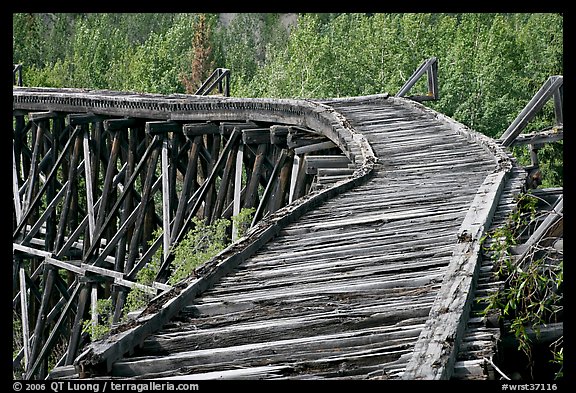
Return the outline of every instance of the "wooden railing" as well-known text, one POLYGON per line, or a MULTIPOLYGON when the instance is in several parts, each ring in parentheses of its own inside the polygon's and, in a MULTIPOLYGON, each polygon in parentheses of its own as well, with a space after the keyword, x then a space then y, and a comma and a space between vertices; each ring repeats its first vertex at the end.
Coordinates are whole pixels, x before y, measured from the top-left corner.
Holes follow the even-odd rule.
POLYGON ((419 66, 401 88, 396 95, 398 97, 405 97, 420 102, 425 101, 438 100, 439 96, 438 89, 438 61, 436 57, 431 57, 419 66), (423 95, 417 95, 405 96, 416 83, 426 72, 427 78, 427 84, 428 92, 423 95))
POLYGON ((219 95, 223 95, 226 97, 230 97, 230 70, 223 68, 216 68, 213 72, 207 79, 198 89, 195 93, 195 95, 208 95, 215 89, 217 89, 219 95))
POLYGON ((531 166, 526 167, 527 173, 527 184, 528 188, 537 188, 542 182, 542 174, 539 167, 538 151, 547 143, 551 143, 563 140, 563 76, 550 76, 547 80, 510 125, 498 140, 504 147, 525 146, 529 149, 531 161, 531 166), (555 119, 552 127, 527 134, 522 134, 522 132, 530 122, 542 109, 547 102, 552 99, 554 100, 554 111, 555 119))

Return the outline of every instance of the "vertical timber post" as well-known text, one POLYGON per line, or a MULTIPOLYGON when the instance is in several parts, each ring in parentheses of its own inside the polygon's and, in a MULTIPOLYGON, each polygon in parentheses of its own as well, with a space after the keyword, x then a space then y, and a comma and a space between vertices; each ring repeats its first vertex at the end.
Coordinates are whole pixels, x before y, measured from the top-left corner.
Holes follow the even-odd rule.
MULTIPOLYGON (((241 200, 242 178, 244 144, 240 140, 236 160, 236 164, 234 182, 233 216, 237 216, 240 212, 241 200)), ((233 219, 232 226, 232 242, 235 242, 238 238, 238 229, 237 224, 233 219)))

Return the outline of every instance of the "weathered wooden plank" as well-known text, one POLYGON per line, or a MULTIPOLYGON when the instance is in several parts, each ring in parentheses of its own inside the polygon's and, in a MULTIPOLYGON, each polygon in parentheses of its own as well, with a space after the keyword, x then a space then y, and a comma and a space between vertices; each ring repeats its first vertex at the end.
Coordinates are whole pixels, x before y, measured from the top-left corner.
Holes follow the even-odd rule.
POLYGON ((91 123, 103 121, 103 117, 97 114, 88 112, 89 113, 71 113, 66 116, 66 122, 72 126, 78 126, 87 125, 91 123))
POLYGON ((182 128, 182 124, 177 122, 171 121, 147 121, 145 125, 145 130, 146 134, 153 135, 160 134, 164 134, 168 132, 181 132, 182 128))
POLYGON ((326 361, 330 358, 334 361, 346 357, 350 360, 356 356, 363 354, 376 353, 382 354, 392 352, 398 347, 413 342, 413 337, 398 338, 386 345, 365 343, 367 339, 357 338, 358 332, 320 335, 313 337, 286 339, 263 343, 238 345, 225 348, 181 352, 175 355, 161 358, 156 358, 157 362, 152 362, 145 358, 138 358, 116 363, 114 372, 121 374, 128 373, 132 375, 157 372, 159 367, 172 367, 182 362, 186 362, 191 366, 200 366, 205 363, 219 364, 233 362, 232 357, 243 358, 246 363, 258 362, 262 361, 272 363, 290 361, 295 361, 294 353, 300 353, 302 357, 297 362, 320 361, 326 361), (169 361, 175 362, 172 366, 165 363, 169 361))
MULTIPOLYGON (((174 353, 187 351, 192 346, 200 346, 203 350, 237 346, 247 342, 247 337, 251 343, 264 343, 277 341, 280 336, 283 340, 339 333, 345 331, 356 333, 346 335, 344 345, 349 348, 354 347, 368 348, 371 344, 380 345, 384 342, 390 344, 410 338, 416 339, 424 322, 414 326, 406 326, 384 325, 387 321, 379 315, 364 317, 356 316, 345 319, 340 316, 327 316, 323 319, 320 314, 303 318, 287 318, 280 320, 264 321, 259 323, 245 324, 206 330, 208 331, 197 330, 193 334, 174 337, 170 335, 164 335, 160 337, 152 337, 145 342, 142 348, 138 351, 140 356, 153 356, 157 353, 174 353), (253 339, 249 339, 252 335, 253 339)), ((414 314, 426 314, 427 308, 415 311, 414 314)), ((314 347, 319 349, 323 347, 323 343, 314 347)), ((401 315, 405 310, 400 311, 401 315)))
POLYGON ((106 131, 113 131, 124 130, 129 127, 135 127, 139 122, 139 120, 135 118, 124 118, 120 119, 107 119, 103 121, 103 126, 106 131))
MULTIPOLYGON (((432 284, 424 288, 399 288, 393 291, 386 289, 375 290, 369 293, 360 292, 350 293, 305 294, 288 298, 281 300, 289 307, 278 308, 276 302, 265 302, 248 299, 227 299, 223 297, 216 298, 212 296, 212 289, 209 290, 191 304, 185 307, 180 314, 180 320, 189 323, 203 324, 203 328, 210 329, 217 326, 226 326, 221 323, 234 325, 238 323, 287 317, 313 315, 324 312, 337 311, 353 312, 357 310, 386 310, 414 308, 430 308, 434 300, 434 296, 439 285, 432 284)), ((154 336, 163 336, 176 337, 182 335, 185 329, 180 328, 184 323, 176 321, 165 326, 154 336)), ((406 326, 425 322, 425 316, 404 319, 400 318, 395 322, 398 326, 406 326)))
POLYGON ((336 148, 337 146, 334 142, 330 141, 325 141, 327 142, 322 142, 308 145, 300 147, 294 149, 295 154, 297 155, 301 155, 314 152, 336 148))
POLYGON ((490 222, 492 216, 496 210, 497 202, 507 176, 507 171, 501 171, 487 176, 484 182, 481 186, 461 227, 458 236, 459 242, 456 247, 441 289, 431 311, 431 316, 422 332, 414 349, 414 355, 408 364, 403 379, 449 379, 452 373, 456 355, 456 351, 462 339, 463 332, 468 317, 474 284, 478 274, 478 261, 480 250, 480 240, 490 222))
POLYGON ((334 168, 319 167, 317 170, 316 174, 317 174, 319 178, 328 177, 337 177, 339 178, 352 176, 355 171, 355 169, 349 168, 334 168))
POLYGON ((307 155, 304 160, 306 165, 305 170, 307 174, 316 174, 319 167, 320 168, 348 168, 350 161, 348 157, 339 155, 335 156, 327 156, 311 155, 307 155))

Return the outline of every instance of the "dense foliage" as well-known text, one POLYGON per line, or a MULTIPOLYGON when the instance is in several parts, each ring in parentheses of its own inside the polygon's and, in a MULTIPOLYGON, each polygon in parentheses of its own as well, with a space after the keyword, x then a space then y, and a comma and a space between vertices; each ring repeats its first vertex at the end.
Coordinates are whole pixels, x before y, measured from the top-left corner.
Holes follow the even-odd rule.
POLYGON ((209 57, 201 60, 208 67, 224 67, 232 70, 232 94, 236 96, 266 97, 336 97, 388 92, 394 94, 423 60, 435 55, 439 60, 440 100, 430 106, 489 136, 499 136, 522 108, 549 76, 563 73, 563 17, 557 14, 432 14, 422 13, 378 14, 299 14, 296 26, 290 30, 283 25, 278 14, 239 14, 227 24, 218 23, 218 15, 178 14, 13 14, 13 61, 24 65, 24 80, 26 85, 112 89, 164 93, 185 92, 184 76, 192 74, 195 56, 209 57), (194 38, 200 26, 210 43, 194 38))

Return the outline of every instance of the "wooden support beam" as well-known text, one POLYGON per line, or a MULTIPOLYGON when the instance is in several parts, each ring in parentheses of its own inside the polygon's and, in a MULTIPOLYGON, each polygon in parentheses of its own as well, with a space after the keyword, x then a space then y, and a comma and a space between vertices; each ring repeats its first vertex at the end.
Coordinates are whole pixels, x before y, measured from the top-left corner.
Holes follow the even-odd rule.
POLYGON ((253 128, 249 129, 242 129, 242 142, 245 144, 261 144, 270 143, 270 128, 253 128))
POLYGON ((335 148, 338 146, 333 142, 329 140, 328 141, 317 143, 312 144, 300 147, 294 149, 295 154, 298 155, 303 155, 309 153, 316 152, 329 149, 335 148))
POLYGON ((96 229, 96 224, 94 210, 94 203, 93 199, 94 193, 92 177, 92 169, 90 161, 89 132, 85 128, 83 136, 83 145, 84 161, 85 173, 86 195, 86 199, 88 216, 89 238, 86 242, 90 244, 95 241, 94 236, 96 229))
POLYGON ((294 150, 288 150, 288 153, 282 166, 280 172, 277 186, 275 192, 272 196, 270 203, 270 207, 269 211, 272 213, 278 210, 282 207, 285 206, 288 199, 289 186, 294 157, 294 150))
POLYGON ((26 283, 26 276, 25 269, 21 260, 19 268, 20 294, 22 336, 23 340, 24 360, 24 367, 25 371, 28 367, 30 362, 30 343, 29 324, 30 322, 28 316, 28 301, 26 283))
POLYGON ((186 213, 187 201, 190 196, 196 189, 196 182, 198 163, 200 145, 202 144, 202 137, 199 135, 193 137, 193 141, 188 154, 188 161, 185 175, 183 181, 182 188, 171 232, 171 236, 170 243, 173 243, 176 235, 179 231, 186 213))
POLYGON ((51 111, 48 111, 44 112, 32 112, 28 113, 28 117, 29 121, 38 122, 45 120, 53 119, 58 117, 60 116, 57 112, 51 111))
MULTIPOLYGON (((220 159, 224 156, 224 152, 222 152, 222 156, 219 158, 219 154, 221 146, 222 136, 219 134, 207 137, 207 142, 211 142, 210 149, 210 160, 205 170, 206 182, 211 173, 215 173, 215 177, 219 172, 220 168, 216 169, 216 173, 214 171, 220 159)), ((216 191, 214 183, 210 182, 206 191, 206 194, 204 198, 204 210, 203 215, 204 219, 209 219, 211 210, 212 211, 214 202, 216 197, 215 193, 216 191)))
POLYGON ((26 235, 22 241, 22 244, 28 244, 32 239, 36 235, 48 218, 56 208, 56 207, 60 201, 64 196, 66 194, 67 188, 63 187, 52 199, 42 214, 26 234, 26 235))
POLYGON ((207 195, 208 191, 215 181, 216 175, 222 166, 224 165, 225 159, 237 143, 240 136, 240 130, 235 129, 231 135, 219 158, 209 176, 199 189, 194 194, 187 203, 193 203, 194 204, 190 210, 183 225, 175 239, 174 242, 179 242, 188 230, 188 226, 199 209, 201 203, 207 195))
POLYGON ((208 134, 220 134, 220 127, 213 122, 207 122, 203 123, 188 123, 183 125, 182 129, 184 134, 191 139, 197 136, 200 136, 208 134))
POLYGON ((36 324, 34 330, 34 335, 35 339, 31 348, 30 355, 30 359, 36 359, 39 350, 44 336, 43 333, 46 327, 45 323, 47 310, 48 308, 54 281, 55 270, 44 264, 42 300, 37 315, 36 324))
POLYGON ((292 203, 294 195, 294 192, 296 184, 296 178, 297 180, 300 164, 300 162, 303 161, 299 156, 295 154, 293 161, 293 167, 291 173, 290 186, 288 196, 288 203, 292 203))
MULTIPOLYGON (((155 152, 155 158, 150 159, 154 162, 154 168, 158 153, 156 146, 159 141, 158 137, 156 135, 148 146, 141 159, 130 178, 126 184, 124 190, 111 209, 111 213, 109 213, 101 228, 98 229, 95 239, 99 239, 102 235, 112 220, 116 218, 116 212, 119 207, 124 201, 124 200, 129 193, 137 177, 149 158, 155 152)), ((87 259, 96 249, 96 242, 93 242, 85 254, 87 259)))
POLYGON ((551 210, 525 243, 514 247, 514 251, 519 254, 516 258, 521 264, 530 252, 530 248, 538 244, 544 247, 551 245, 553 241, 563 233, 563 195, 560 195, 551 210))
MULTIPOLYGON (((543 107, 551 97, 555 96, 556 92, 559 92, 563 85, 563 76, 550 76, 547 80, 524 108, 499 139, 504 147, 511 146, 513 142, 526 126, 543 107)), ((554 102, 558 101, 558 106, 560 103, 559 98, 554 102)))
POLYGON ((33 210, 32 206, 32 199, 36 189, 39 181, 38 170, 38 165, 39 157, 41 153, 42 142, 42 138, 44 133, 44 124, 45 123, 41 122, 37 125, 35 135, 34 146, 31 159, 30 170, 28 178, 29 180, 24 198, 23 207, 23 211, 26 212, 30 208, 31 212, 33 210))
POLYGON ((317 168, 317 174, 319 178, 324 177, 345 177, 352 176, 355 171, 355 169, 346 167, 347 168, 329 168, 319 167, 321 168, 317 168))
POLYGON ((125 268, 127 270, 131 269, 139 253, 139 247, 142 241, 142 236, 145 235, 144 231, 144 224, 147 213, 148 203, 152 194, 152 188, 158 157, 160 152, 159 149, 154 149, 151 153, 146 172, 144 173, 145 179, 142 194, 142 200, 137 208, 138 212, 138 216, 136 219, 135 227, 130 244, 128 257, 125 268))
POLYGON ((254 215, 252 220, 251 227, 255 226, 258 221, 264 216, 264 208, 268 203, 278 176, 280 171, 284 164, 284 163, 288 156, 288 149, 282 149, 280 156, 271 174, 267 185, 265 189, 257 209, 254 215))
POLYGON ((12 166, 12 188, 13 206, 16 219, 16 225, 20 224, 22 220, 22 202, 19 191, 18 179, 19 179, 17 167, 18 167, 14 147, 14 141, 12 151, 13 155, 12 166))
POLYGON ((311 130, 300 127, 294 126, 289 126, 287 138, 287 144, 288 148, 293 149, 300 147, 323 142, 330 141, 326 136, 316 133, 311 130))
POLYGON ((104 119, 101 115, 97 115, 92 113, 80 113, 76 114, 68 114, 66 117, 67 123, 73 126, 87 125, 91 123, 104 121, 102 120, 104 119))
POLYGON ((536 133, 525 134, 521 134, 517 136, 515 140, 511 144, 511 146, 532 145, 539 145, 547 143, 555 142, 563 139, 563 126, 561 126, 556 128, 544 130, 536 133))
POLYGON ((248 121, 244 122, 220 122, 219 128, 220 130, 220 134, 224 136, 228 136, 232 134, 232 133, 235 127, 236 128, 241 131, 245 129, 251 129, 258 128, 257 124, 251 121, 248 121))
POLYGON ((120 119, 108 119, 103 121, 103 126, 106 131, 125 131, 127 128, 135 126, 141 121, 135 118, 124 118, 120 119))
POLYGON ((120 144, 121 134, 114 131, 110 131, 113 135, 113 139, 109 162, 107 166, 104 181, 102 188, 102 192, 101 201, 97 212, 97 216, 95 228, 100 228, 102 225, 106 216, 108 204, 112 190, 113 181, 116 170, 116 162, 118 158, 121 142, 120 144))
POLYGON ((428 91, 426 95, 415 95, 407 97, 416 101, 436 100, 438 97, 437 70, 438 65, 436 57, 431 57, 419 66, 401 88, 396 95, 399 97, 404 97, 422 76, 427 72, 427 77, 428 91))
POLYGON ((230 182, 233 176, 234 168, 238 146, 234 145, 230 150, 227 157, 225 166, 224 167, 224 171, 220 182, 220 186, 218 190, 215 204, 212 212, 209 212, 210 214, 209 224, 214 223, 221 216, 227 194, 230 182))
POLYGON ((348 168, 348 165, 352 163, 350 161, 347 156, 339 155, 333 155, 329 156, 306 156, 305 161, 306 165, 305 170, 307 174, 316 175, 319 168, 348 168))
POLYGON ((60 317, 56 323, 40 352, 38 356, 35 360, 32 366, 27 370, 26 375, 26 379, 31 379, 35 375, 37 370, 41 363, 55 344, 55 340, 60 332, 63 323, 70 309, 77 294, 78 288, 81 286, 77 285, 75 289, 67 303, 64 308, 60 317))
MULTIPOLYGON (((72 134, 55 163, 43 186, 37 194, 31 204, 31 208, 26 211, 22 211, 22 215, 19 224, 13 233, 13 237, 17 236, 20 232, 30 216, 33 207, 40 203, 41 198, 46 191, 49 184, 54 181, 57 175, 58 170, 64 159, 70 147, 75 140, 80 131, 81 130, 77 129, 72 134)), ((67 184, 70 180, 70 175, 68 179, 67 184)), ((76 172, 79 169, 76 167, 76 172)))
POLYGON ((166 135, 164 135, 162 142, 161 160, 162 186, 162 207, 163 217, 162 215, 163 223, 162 227, 163 229, 163 248, 164 260, 167 260, 170 250, 170 223, 171 219, 170 214, 170 191, 169 174, 168 151, 168 139, 166 135))
POLYGON ((292 195, 292 200, 297 199, 305 195, 307 191, 306 186, 309 178, 312 178, 306 172, 306 158, 309 157, 305 154, 299 157, 299 160, 297 174, 294 180, 294 189, 292 195))
POLYGON ((77 351, 79 345, 81 332, 83 327, 83 317, 86 304, 87 304, 89 292, 89 283, 83 283, 75 282, 74 293, 81 287, 81 290, 79 295, 73 324, 67 350, 65 364, 68 365, 73 364, 74 358, 76 357, 77 351))
POLYGON ((281 148, 287 148, 287 138, 289 130, 289 127, 285 125, 274 125, 270 127, 270 144, 277 145, 281 148))
POLYGON ((259 144, 257 150, 256 155, 252 172, 247 188, 246 195, 244 203, 244 208, 250 208, 255 207, 258 196, 258 187, 260 183, 260 178, 262 174, 263 170, 263 165, 266 152, 268 148, 266 144, 259 144))
MULTIPOLYGON (((236 216, 240 213, 242 190, 242 177, 243 167, 244 145, 240 144, 238 148, 236 159, 234 183, 233 213, 231 215, 236 216)), ((234 243, 238 238, 238 228, 236 222, 233 221, 232 226, 232 234, 231 239, 234 243)))
POLYGON ((163 134, 169 132, 182 132, 182 124, 177 122, 171 121, 148 121, 145 125, 145 132, 150 135, 163 134))

